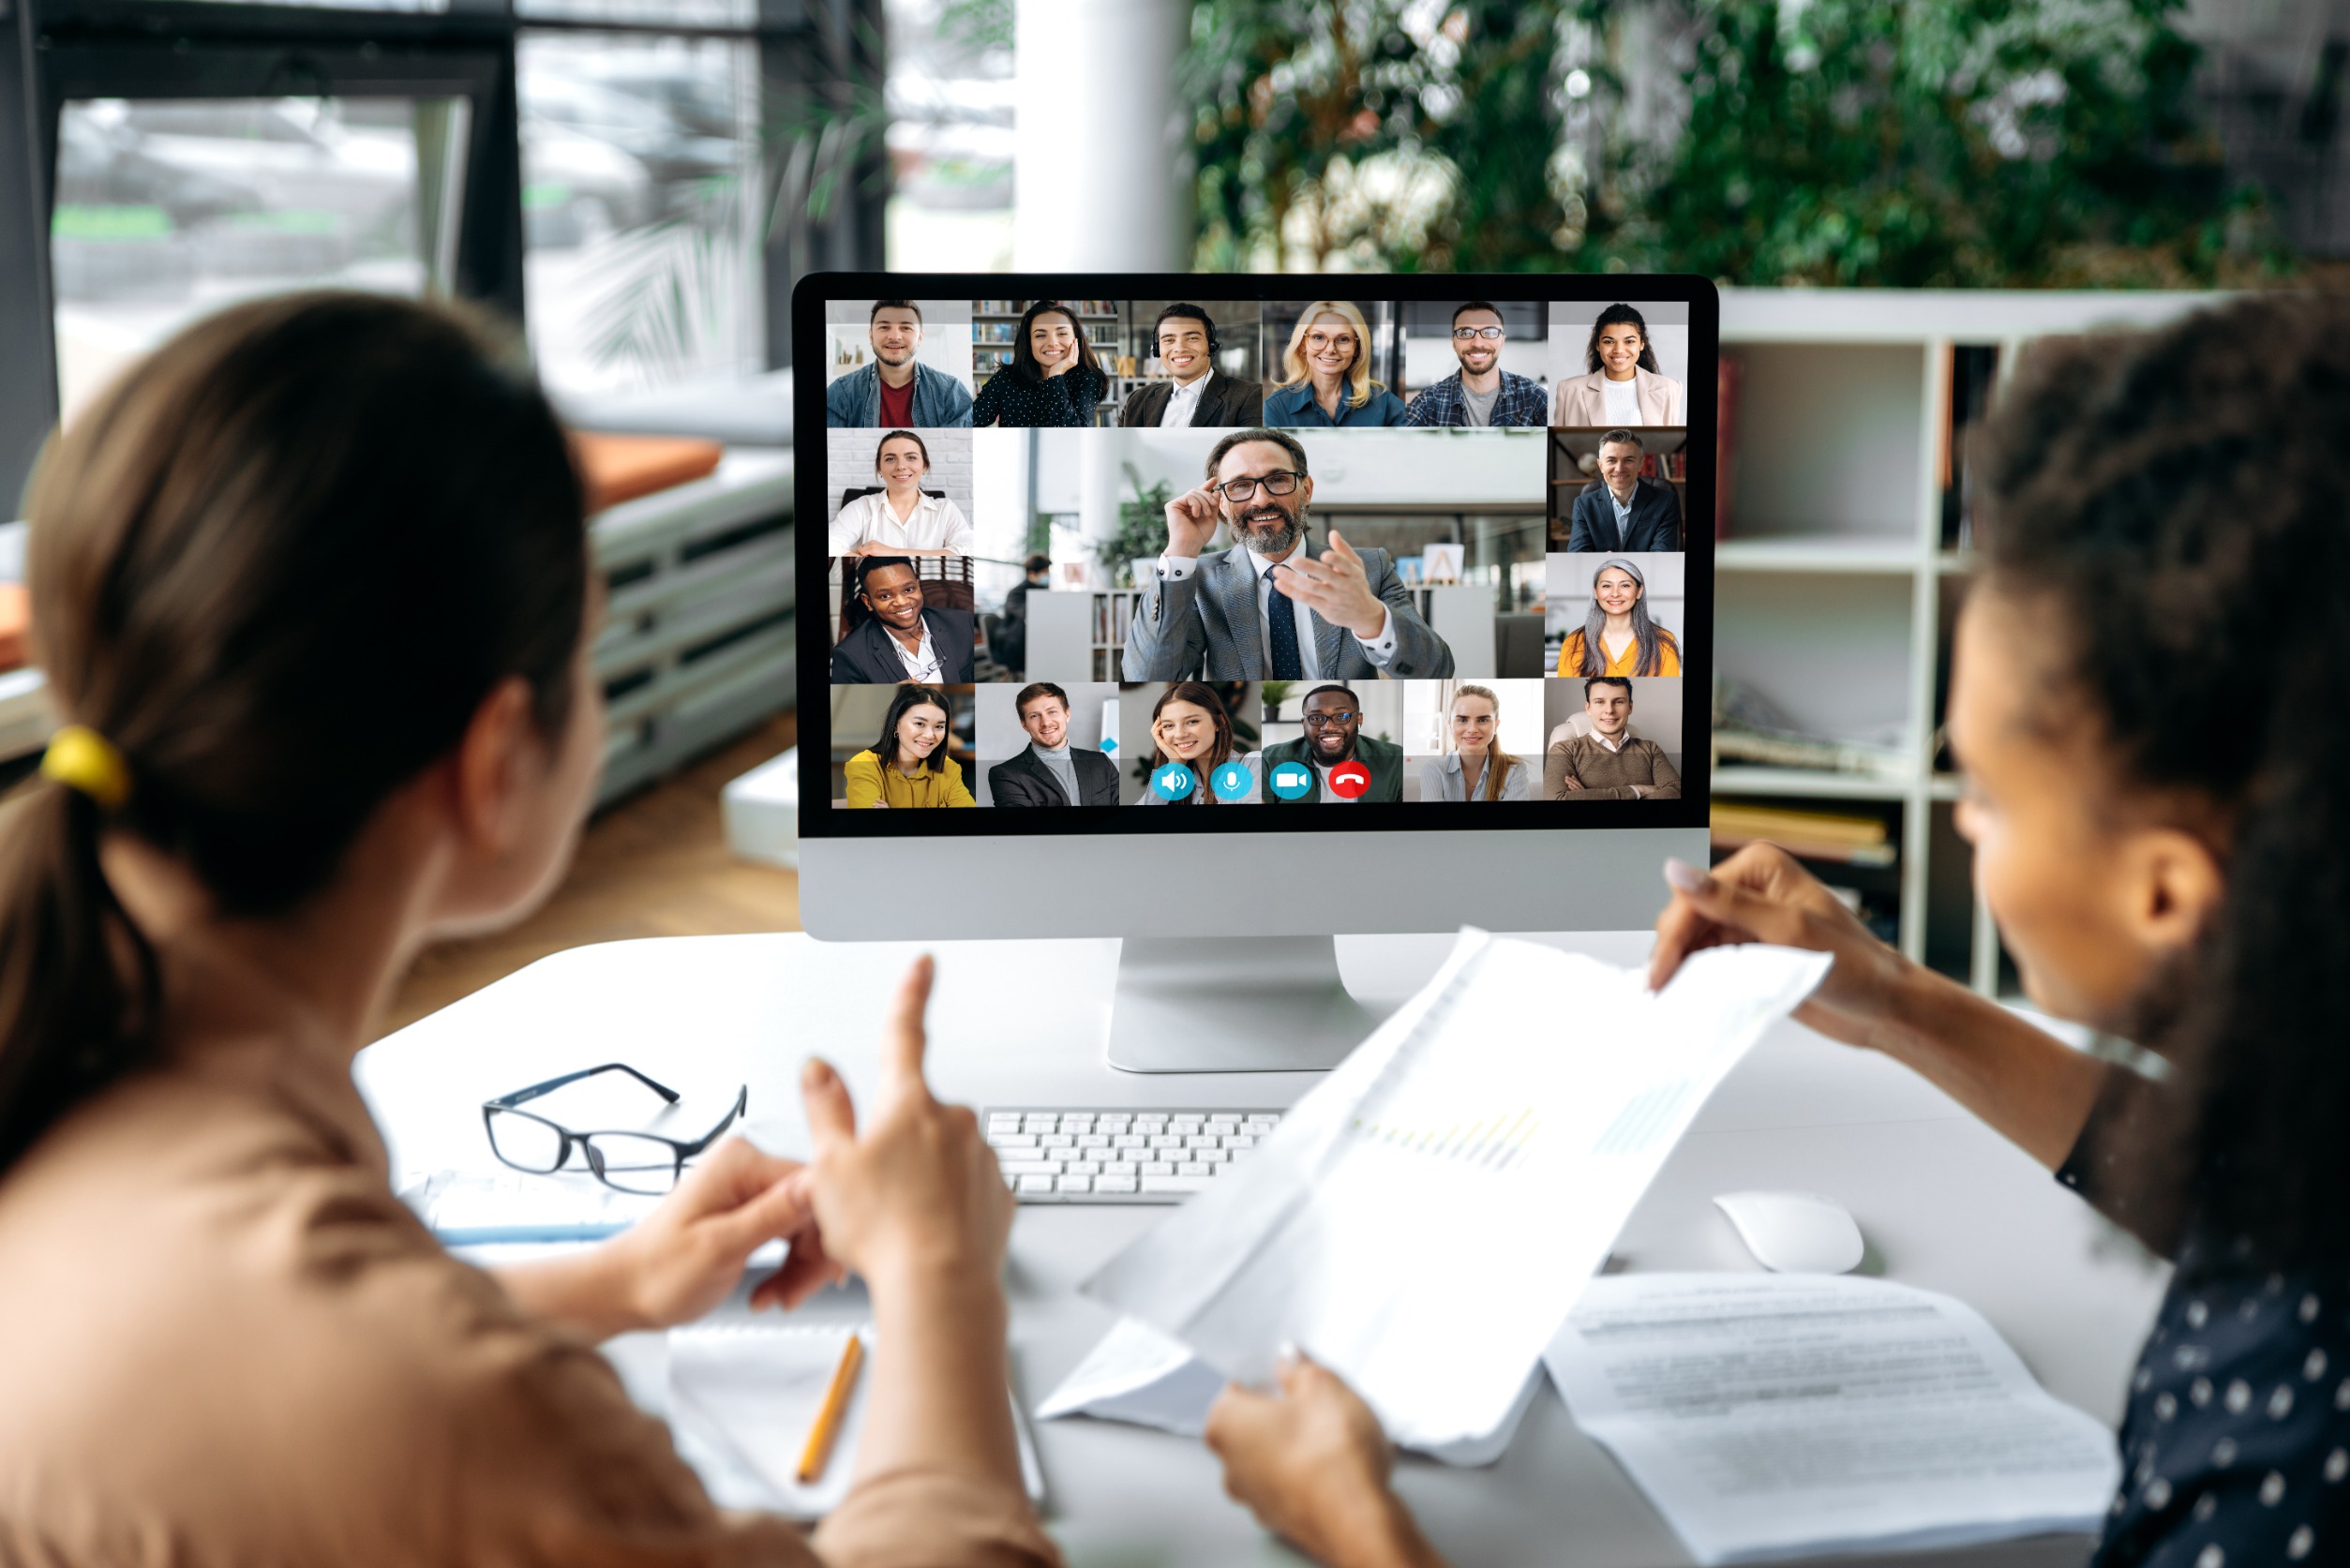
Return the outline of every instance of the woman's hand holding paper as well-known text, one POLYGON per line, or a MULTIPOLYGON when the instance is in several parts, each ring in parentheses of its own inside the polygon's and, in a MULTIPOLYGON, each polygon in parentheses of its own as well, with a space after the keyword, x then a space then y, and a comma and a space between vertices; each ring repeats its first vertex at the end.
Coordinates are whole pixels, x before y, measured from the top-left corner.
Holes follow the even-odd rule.
POLYGON ((1394 1455, 1375 1414, 1337 1375, 1301 1355, 1290 1355, 1280 1367, 1278 1393, 1263 1393, 1232 1384, 1211 1409, 1204 1438, 1225 1466, 1225 1487, 1267 1527, 1329 1568, 1442 1568, 1442 1560, 1420 1533, 1408 1510, 1388 1486, 1394 1455))
POLYGON ((1753 844, 1732 855, 1710 874, 1677 860, 1668 862, 1665 874, 1674 895, 1658 920, 1648 977, 1652 989, 1662 989, 1690 954, 1706 948, 1759 942, 1830 953, 1835 962, 1819 988, 1792 1014, 1798 1022, 1847 1044, 1882 1049, 1897 1021, 1899 994, 1918 967, 1874 935, 1860 918, 1787 852, 1771 844, 1753 844))
POLYGON ((2058 1168, 2072 1150, 2106 1080, 2106 1067, 1963 985, 1907 958, 1880 940, 1788 853, 1773 844, 1754 843, 1711 872, 1669 860, 1665 874, 1675 893, 1657 923, 1649 978, 1653 989, 1667 983, 1689 954, 1709 947, 1761 942, 1830 953, 1834 966, 1792 1018, 1832 1038, 1880 1052, 1908 1066, 2050 1170, 2058 1168))

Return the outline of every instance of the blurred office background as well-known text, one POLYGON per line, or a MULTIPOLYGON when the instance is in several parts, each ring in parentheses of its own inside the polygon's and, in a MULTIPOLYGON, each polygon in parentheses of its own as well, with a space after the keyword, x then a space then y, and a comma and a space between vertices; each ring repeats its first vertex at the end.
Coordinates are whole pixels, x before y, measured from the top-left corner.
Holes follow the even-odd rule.
MULTIPOLYGON (((1948 819, 1956 786, 1938 740, 1950 620, 1970 565, 1967 444, 1972 422, 2035 336, 2177 315, 2206 291, 2329 278, 2350 255, 2344 0, 2054 0, 1929 6, 1880 0, 0 0, 0 492, 14 501, 45 433, 142 351, 200 312, 260 292, 325 284, 477 299, 519 323, 547 383, 581 429, 686 447, 619 447, 596 536, 617 614, 597 657, 616 718, 604 809, 563 914, 524 939, 540 950, 593 935, 771 926, 797 919, 791 874, 731 857, 720 833, 719 786, 792 740, 789 289, 811 268, 1697 271, 1726 285, 1716 653, 1717 843, 1766 833, 1803 844, 1889 937, 1989 991, 2009 981, 1948 819)), ((53 722, 25 655, 20 533, 0 525, 0 772, 22 773, 53 722)), ((1494 513, 1459 525, 1494 618, 1541 623, 1539 524, 1494 513)), ((1098 538, 1049 505, 980 567, 981 600, 1001 599, 1027 550, 1102 560, 1128 511, 1124 473, 1104 480, 1098 538)))

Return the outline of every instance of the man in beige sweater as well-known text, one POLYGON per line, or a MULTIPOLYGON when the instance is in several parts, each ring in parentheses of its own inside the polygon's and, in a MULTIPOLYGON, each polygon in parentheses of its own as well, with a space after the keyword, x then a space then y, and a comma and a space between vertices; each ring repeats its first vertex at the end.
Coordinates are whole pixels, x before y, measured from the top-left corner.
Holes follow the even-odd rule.
POLYGON ((1654 741, 1630 736, 1629 725, 1634 705, 1631 680, 1621 677, 1595 677, 1585 680, 1585 709, 1592 725, 1590 732, 1550 745, 1545 762, 1545 799, 1566 800, 1680 799, 1680 780, 1665 751, 1654 741))

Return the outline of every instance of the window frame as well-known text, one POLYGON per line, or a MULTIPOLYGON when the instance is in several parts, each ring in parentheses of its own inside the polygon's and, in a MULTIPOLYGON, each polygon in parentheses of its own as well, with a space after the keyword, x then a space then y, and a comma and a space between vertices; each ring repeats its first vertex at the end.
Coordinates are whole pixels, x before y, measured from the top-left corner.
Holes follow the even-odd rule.
MULTIPOLYGON (((737 25, 517 17, 512 0, 451 0, 443 12, 377 11, 223 0, 0 0, 0 276, 30 280, 0 293, 0 521, 13 515, 38 450, 59 415, 50 235, 62 107, 72 99, 247 97, 292 96, 463 97, 471 104, 452 284, 457 295, 486 305, 519 324, 527 321, 516 52, 520 33, 723 38, 756 44, 762 91, 772 101, 801 104, 883 82, 881 0, 758 0, 754 21, 737 25)), ((762 238, 765 362, 771 369, 789 365, 789 294, 801 270, 879 270, 888 162, 876 141, 831 220, 813 225, 801 214, 762 238)))

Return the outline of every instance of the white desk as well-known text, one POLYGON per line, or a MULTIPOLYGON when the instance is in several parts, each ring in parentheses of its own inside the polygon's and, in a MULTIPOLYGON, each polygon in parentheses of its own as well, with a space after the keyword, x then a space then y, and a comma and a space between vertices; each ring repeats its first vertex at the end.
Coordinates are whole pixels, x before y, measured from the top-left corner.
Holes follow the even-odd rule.
MULTIPOLYGON (((1767 1038, 1714 1096, 1615 1247, 1632 1269, 1750 1269, 1754 1266, 1709 1198, 1743 1187, 1810 1188, 1848 1205, 1871 1245, 1870 1271, 1964 1298, 1983 1313, 2055 1394, 2113 1422, 2164 1276, 2031 1162, 1903 1068, 1786 1025, 1767 1038)), ((630 941, 553 956, 382 1041, 360 1056, 357 1076, 392 1145, 396 1173, 491 1166, 477 1106, 486 1098, 578 1066, 624 1059, 709 1105, 747 1083, 754 1136, 778 1152, 805 1152, 795 1075, 805 1053, 826 1053, 862 1098, 875 1083, 876 1017, 914 946, 822 945, 801 934, 630 941)), ((1312 1075, 1129 1076, 1101 1063, 1115 941, 941 944, 932 1024, 932 1076, 942 1097, 980 1103, 1281 1106, 1302 1094, 1312 1075)), ((1520 1563, 1620 1565, 1685 1563, 1679 1543, 1609 1458, 1575 1430, 1556 1395, 1544 1393, 1503 1461, 1483 1471, 1407 1461, 1399 1481, 1432 1537, 1461 1568, 1520 1563)), ((1193 1442, 1106 1423, 1062 1421, 1037 1427, 1054 1527, 1074 1565, 1164 1568, 1296 1561, 1223 1497, 1213 1458, 1193 1442)), ((1111 1319, 1074 1287, 1163 1210, 1024 1207, 1012 1235, 1009 1276, 1014 1378, 1030 1407, 1088 1351, 1111 1319)), ((1448 937, 1340 938, 1341 967, 1360 996, 1400 1000, 1434 972, 1448 937)), ((1970 1562, 2074 1564, 2088 1551, 2076 1537, 1956 1555, 1970 1562)), ((1545 938, 1627 963, 1646 951, 1644 933, 1545 938)), ((1443 1268, 1444 1237, 1397 1237, 1443 1268)), ((816 1314, 859 1311, 853 1299, 811 1303, 816 1314)))

